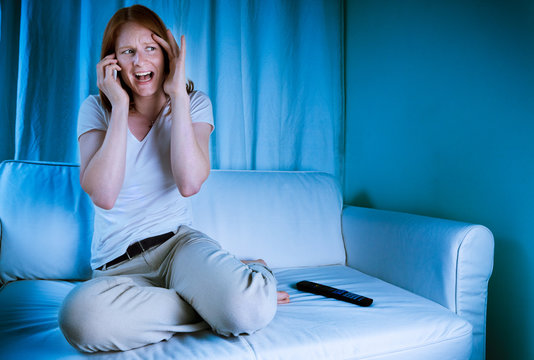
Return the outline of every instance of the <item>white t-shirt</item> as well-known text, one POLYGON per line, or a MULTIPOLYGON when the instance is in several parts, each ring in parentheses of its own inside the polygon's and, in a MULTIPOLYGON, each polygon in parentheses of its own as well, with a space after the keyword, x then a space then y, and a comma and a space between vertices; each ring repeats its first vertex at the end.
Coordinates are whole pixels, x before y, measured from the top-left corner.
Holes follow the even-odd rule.
MULTIPOLYGON (((178 190, 171 172, 170 153, 171 114, 166 115, 168 107, 162 113, 144 139, 139 141, 128 129, 125 178, 123 185, 113 208, 108 210, 95 206, 94 230, 92 244, 91 267, 95 269, 125 253, 128 245, 145 238, 177 230, 179 225, 188 225, 192 222, 189 199, 182 197, 178 190)), ((111 114, 103 107, 99 96, 91 95, 81 105, 78 118, 78 137, 91 130, 107 130, 111 114)), ((213 125, 212 105, 207 95, 198 91, 190 93, 190 109, 192 122, 205 122, 213 125)))

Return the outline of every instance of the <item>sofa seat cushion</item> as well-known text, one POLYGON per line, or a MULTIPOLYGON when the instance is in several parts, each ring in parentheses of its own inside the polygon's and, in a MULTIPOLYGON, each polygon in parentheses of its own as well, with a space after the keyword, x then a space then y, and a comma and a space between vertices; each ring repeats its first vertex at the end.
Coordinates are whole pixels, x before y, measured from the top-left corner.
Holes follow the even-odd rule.
MULTIPOLYGON (((471 351, 471 325, 438 304, 345 266, 327 266, 275 270, 280 290, 289 291, 292 303, 279 306, 277 315, 268 327, 252 335, 230 338, 220 337, 209 331, 176 335, 168 341, 123 353, 97 354, 97 358, 131 358, 156 359, 174 358, 193 359, 415 359, 468 359, 471 351), (359 293, 374 299, 373 306, 366 308, 311 294, 300 292, 293 287, 299 280, 309 280, 359 293)), ((83 358, 88 357, 75 351, 64 339, 57 325, 57 312, 64 297, 75 285, 70 282, 38 280, 27 280, 10 283, 0 291, 0 351, 3 359, 83 358)))
POLYGON ((253 353, 242 337, 226 338, 217 335, 210 331, 203 331, 195 333, 177 335, 167 341, 133 350, 124 352, 99 353, 91 355, 81 353, 70 346, 63 336, 58 326, 58 312, 61 304, 66 295, 75 287, 76 283, 61 281, 35 280, 24 280, 7 284, 0 292, 0 360, 19 360, 24 359, 41 360, 62 359, 66 358, 70 360, 83 359, 152 359, 156 360, 173 359, 230 359, 245 360, 254 359, 253 353))
POLYGON ((281 269, 276 272, 280 290, 288 291, 291 296, 291 304, 279 307, 277 315, 267 330, 249 336, 247 341, 260 359, 354 359, 365 360, 408 359, 412 360, 469 359, 472 343, 472 328, 470 324, 441 305, 346 266, 327 266, 323 267, 288 269, 281 269), (293 285, 302 280, 307 280, 350 291, 374 299, 373 304, 367 308, 328 298, 295 290, 293 285), (280 343, 284 348, 284 356, 279 355, 280 343))

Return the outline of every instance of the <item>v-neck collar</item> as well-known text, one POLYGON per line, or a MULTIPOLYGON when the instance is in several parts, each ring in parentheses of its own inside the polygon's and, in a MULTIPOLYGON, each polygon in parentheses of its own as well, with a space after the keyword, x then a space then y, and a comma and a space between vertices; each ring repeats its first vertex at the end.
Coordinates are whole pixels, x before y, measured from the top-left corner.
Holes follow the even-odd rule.
POLYGON ((129 127, 128 128, 128 133, 136 143, 141 144, 143 144, 147 139, 150 135, 155 125, 150 128, 146 135, 141 140, 136 137, 131 131, 129 127))
POLYGON ((149 130, 143 138, 143 139, 139 140, 131 131, 129 125, 128 128, 128 132, 131 137, 137 142, 135 143, 143 144, 153 131, 156 126, 160 126, 158 124, 162 121, 163 115, 166 112, 169 105, 167 103, 160 112, 158 116, 149 130))

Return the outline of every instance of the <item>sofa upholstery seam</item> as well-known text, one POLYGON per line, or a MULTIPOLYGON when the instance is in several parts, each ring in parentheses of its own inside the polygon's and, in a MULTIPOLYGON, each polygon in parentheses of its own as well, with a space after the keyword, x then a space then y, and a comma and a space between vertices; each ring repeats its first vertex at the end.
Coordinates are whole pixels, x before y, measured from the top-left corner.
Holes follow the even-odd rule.
POLYGON ((468 235, 470 231, 471 230, 467 230, 459 242, 458 247, 456 253, 456 258, 455 260, 456 264, 455 268, 454 287, 454 313, 458 315, 458 297, 459 277, 460 255, 461 249, 464 241, 468 235))
POLYGON ((454 303, 455 307, 454 312, 458 315, 459 310, 459 306, 458 304, 459 300, 458 296, 459 292, 459 283, 460 261, 460 255, 462 248, 463 244, 472 232, 476 230, 476 226, 469 225, 466 230, 465 233, 461 239, 458 246, 456 258, 456 262, 455 283, 455 292, 454 303))
POLYGON ((456 259, 456 263, 455 284, 455 308, 454 310, 455 314, 458 314, 459 308, 458 301, 459 287, 459 283, 460 261, 460 255, 464 241, 469 237, 469 234, 475 229, 471 226, 468 226, 468 227, 459 244, 458 247, 456 259))
POLYGON ((28 160, 5 160, 0 163, 2 164, 6 164, 10 163, 21 164, 35 165, 56 166, 78 167, 81 165, 75 163, 59 162, 48 161, 28 160))
POLYGON ((253 356, 255 360, 258 360, 258 358, 257 354, 252 345, 244 336, 239 336, 240 341, 245 344, 245 346, 249 349, 253 356))

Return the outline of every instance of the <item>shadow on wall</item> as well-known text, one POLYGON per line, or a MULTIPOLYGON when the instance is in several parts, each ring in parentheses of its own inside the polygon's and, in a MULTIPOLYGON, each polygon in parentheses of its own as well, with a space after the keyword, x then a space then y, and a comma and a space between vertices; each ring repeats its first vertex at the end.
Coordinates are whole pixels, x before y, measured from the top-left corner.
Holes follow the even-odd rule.
POLYGON ((370 208, 374 208, 373 203, 372 205, 371 199, 367 192, 360 190, 354 197, 348 201, 344 203, 360 207, 370 208))
MULTIPOLYGON (((495 237, 495 260, 493 272, 489 285, 487 329, 494 329, 487 332, 487 359, 527 359, 523 356, 529 353, 530 347, 527 339, 532 339, 532 334, 528 334, 529 328, 529 321, 532 317, 532 299, 528 299, 528 293, 521 290, 525 287, 524 278, 518 279, 516 274, 524 274, 527 278, 527 284, 533 283, 528 257, 520 243, 514 240, 495 237), (503 347, 501 339, 504 335, 514 339, 514 346, 503 347), (514 316, 518 311, 522 312, 522 316, 514 316)), ((528 359, 534 359, 534 354, 530 354, 528 359)))

